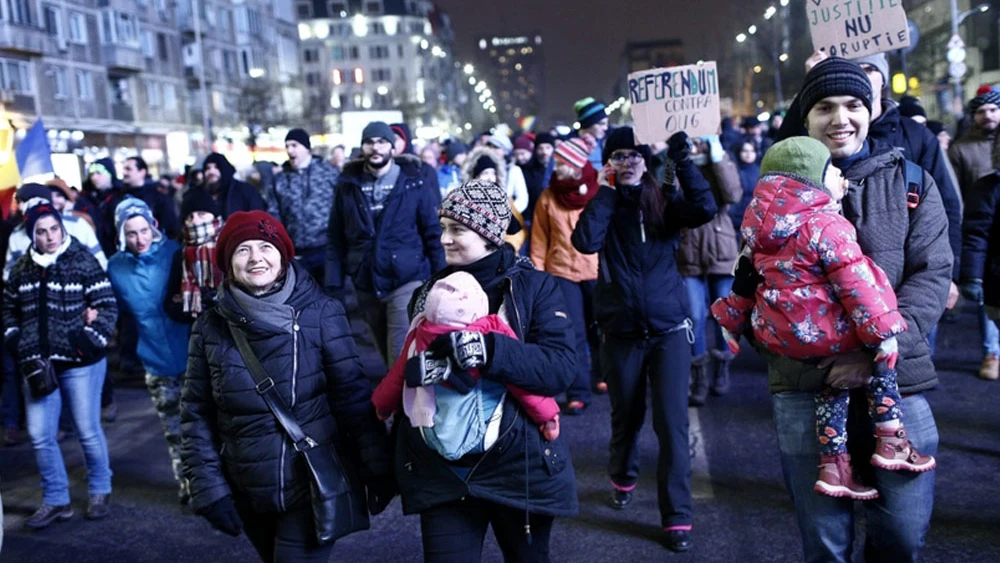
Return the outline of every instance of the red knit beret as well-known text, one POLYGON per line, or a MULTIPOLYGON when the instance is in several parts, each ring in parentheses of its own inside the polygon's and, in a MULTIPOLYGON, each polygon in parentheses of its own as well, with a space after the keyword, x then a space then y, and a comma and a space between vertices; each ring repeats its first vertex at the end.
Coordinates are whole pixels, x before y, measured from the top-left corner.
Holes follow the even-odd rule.
POLYGON ((295 255, 294 246, 282 223, 264 211, 236 211, 226 220, 223 228, 218 237, 216 257, 218 267, 226 275, 230 274, 230 264, 232 255, 240 244, 249 240, 264 240, 274 245, 282 256, 283 264, 287 264, 295 255))

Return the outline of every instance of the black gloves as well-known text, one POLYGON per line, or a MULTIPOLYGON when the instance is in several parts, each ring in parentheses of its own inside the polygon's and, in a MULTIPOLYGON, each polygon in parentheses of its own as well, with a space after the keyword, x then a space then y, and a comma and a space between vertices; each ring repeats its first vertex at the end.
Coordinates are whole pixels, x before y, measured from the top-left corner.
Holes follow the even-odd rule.
POLYGON ((457 331, 437 337, 428 347, 428 351, 439 357, 449 357, 453 359, 457 367, 466 370, 484 366, 488 360, 488 349, 492 349, 491 342, 487 342, 494 336, 471 331, 457 331))
POLYGON ((687 134, 683 131, 679 131, 671 136, 667 142, 668 147, 666 156, 676 163, 680 163, 690 157, 691 151, 691 142, 687 134))
POLYGON ((199 512, 200 515, 207 519, 214 528, 234 537, 239 536, 242 531, 243 525, 242 521, 236 510, 231 496, 226 496, 215 502, 199 512))
POLYGON ((436 355, 428 350, 420 353, 407 360, 405 372, 406 385, 410 387, 426 386, 446 382, 459 393, 466 394, 475 386, 476 380, 466 371, 458 368, 452 369, 450 356, 436 355))
POLYGON ((738 259, 736 268, 734 272, 734 279, 732 285, 732 292, 738 296, 750 299, 754 298, 757 287, 763 279, 756 270, 750 258, 746 254, 741 254, 738 259))
POLYGON ((386 476, 375 477, 372 482, 366 485, 367 492, 368 510, 371 515, 377 515, 384 511, 397 493, 397 486, 394 478, 391 474, 386 476))

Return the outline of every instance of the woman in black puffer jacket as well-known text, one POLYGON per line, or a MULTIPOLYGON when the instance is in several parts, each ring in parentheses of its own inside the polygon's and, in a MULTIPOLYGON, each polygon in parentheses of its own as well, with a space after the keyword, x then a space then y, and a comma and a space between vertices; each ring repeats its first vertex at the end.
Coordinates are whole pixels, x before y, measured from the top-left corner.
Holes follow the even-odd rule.
MULTIPOLYGON (((234 536, 243 529, 264 561, 327 561, 333 544, 317 545, 309 499, 309 478, 303 461, 257 389, 226 323, 232 322, 242 329, 263 367, 307 436, 321 444, 336 444, 346 467, 356 467, 368 492, 368 508, 374 515, 384 509, 394 492, 387 438, 370 402, 371 388, 364 378, 343 307, 339 302, 325 296, 306 271, 293 262, 294 249, 282 224, 262 211, 233 213, 220 234, 217 251, 218 265, 228 278, 222 286, 218 305, 201 316, 194 325, 189 348, 189 361, 182 397, 182 460, 191 491, 191 507, 215 527, 234 536)), ((353 503, 366 502, 361 485, 354 482, 353 503)))
POLYGON ((506 561, 541 563, 550 562, 549 543, 554 517, 577 515, 578 508, 574 472, 565 438, 546 441, 517 401, 506 395, 506 385, 514 385, 536 395, 552 397, 564 392, 576 376, 573 330, 559 286, 550 274, 534 270, 529 260, 518 256, 504 238, 512 213, 507 193, 496 183, 473 180, 449 192, 439 211, 447 267, 436 274, 416 292, 410 306, 410 317, 423 312, 427 294, 436 281, 460 270, 474 276, 487 294, 490 314, 500 314, 518 337, 457 331, 439 337, 430 347, 434 361, 450 364, 450 374, 419 373, 420 356, 407 360, 408 384, 434 387, 437 411, 434 428, 413 427, 406 416, 399 416, 400 428, 396 445, 395 466, 405 514, 420 514, 425 562, 480 561, 485 534, 491 527, 506 561), (459 457, 446 457, 445 437, 486 425, 485 433, 475 435, 475 447, 459 457), (460 397, 473 397, 478 394, 479 409, 468 410, 449 408, 460 397), (473 382, 466 370, 477 367, 482 379, 473 382), (467 383, 460 390, 456 378, 467 383))

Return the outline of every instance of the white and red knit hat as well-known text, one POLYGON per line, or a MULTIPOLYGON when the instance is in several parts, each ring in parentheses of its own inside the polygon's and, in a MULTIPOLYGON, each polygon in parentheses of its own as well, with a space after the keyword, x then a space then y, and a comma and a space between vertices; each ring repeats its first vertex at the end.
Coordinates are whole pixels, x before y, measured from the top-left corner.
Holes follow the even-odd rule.
POLYGON ((554 151, 554 157, 557 163, 562 163, 579 170, 582 170, 588 161, 589 152, 586 142, 579 138, 573 138, 558 144, 554 151))

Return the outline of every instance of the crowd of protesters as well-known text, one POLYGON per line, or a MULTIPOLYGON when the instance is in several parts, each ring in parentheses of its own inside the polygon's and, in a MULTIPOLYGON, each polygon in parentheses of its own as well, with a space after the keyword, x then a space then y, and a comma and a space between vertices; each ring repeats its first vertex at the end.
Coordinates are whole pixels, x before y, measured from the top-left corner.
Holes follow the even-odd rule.
POLYGON ((405 514, 419 514, 425 561, 480 560, 488 528, 508 561, 548 561, 553 522, 579 513, 573 461, 558 426, 578 420, 599 393, 611 402, 607 503, 627 511, 640 477, 638 443, 649 396, 657 442, 657 492, 665 547, 685 552, 695 545, 687 406, 712 407, 708 396, 728 393, 731 364, 743 338, 766 359, 780 456, 807 560, 842 560, 852 552, 854 507, 839 496, 865 501, 867 550, 877 560, 915 559, 930 526, 938 432, 923 392, 937 386, 933 347, 939 321, 962 294, 978 307, 982 339, 981 379, 996 380, 1000 369, 1000 242, 998 238, 1000 90, 983 86, 969 102, 967 126, 955 139, 911 97, 895 102, 884 92, 889 72, 884 54, 852 61, 816 53, 790 110, 770 121, 724 119, 717 135, 689 138, 683 131, 652 145, 638 144, 632 127, 611 127, 605 105, 589 96, 573 104, 578 129, 572 133, 485 131, 470 146, 457 139, 416 144, 406 124, 368 123, 352 159, 341 145, 327 158, 315 154, 306 130, 288 131, 285 164, 256 163, 243 182, 225 155, 210 153, 180 192, 153 179, 143 158, 95 160, 78 189, 60 179, 18 187, 16 212, 0 226, 4 250, 2 436, 8 446, 30 439, 41 478, 42 504, 24 525, 37 530, 74 516, 59 438, 75 431, 85 453, 89 497, 85 517, 98 520, 111 514, 112 465, 101 425, 116 418, 111 373, 142 373, 167 443, 180 502, 227 534, 247 536, 264 561, 327 560, 334 544, 317 540, 310 502, 311 478, 299 453, 313 447, 335 447, 351 503, 377 515, 399 493, 405 514), (385 370, 366 374, 359 359, 349 318, 365 324, 385 370), (306 438, 285 430, 276 401, 291 413, 306 438), (119 364, 108 370, 109 349, 119 364))

